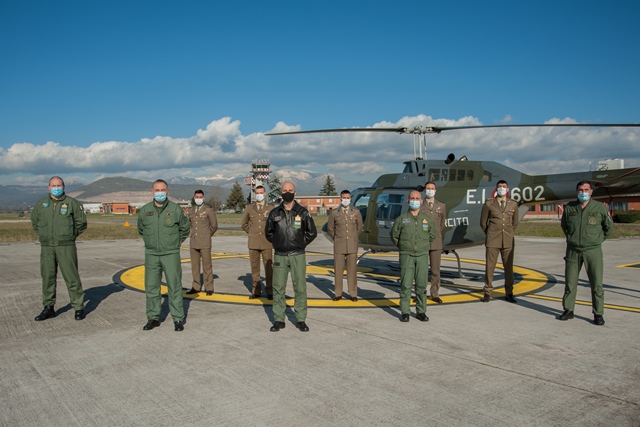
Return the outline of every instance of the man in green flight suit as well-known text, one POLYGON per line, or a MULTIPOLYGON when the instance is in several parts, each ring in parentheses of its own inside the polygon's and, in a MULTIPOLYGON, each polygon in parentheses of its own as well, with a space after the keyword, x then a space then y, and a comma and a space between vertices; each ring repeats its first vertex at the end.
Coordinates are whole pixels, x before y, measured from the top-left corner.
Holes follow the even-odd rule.
POLYGON ((75 310, 75 320, 81 320, 85 318, 84 307, 84 293, 78 271, 77 251, 75 243, 76 238, 87 228, 87 221, 84 211, 78 202, 64 193, 65 185, 61 177, 55 176, 49 180, 48 188, 50 194, 37 202, 31 214, 32 226, 38 236, 41 247, 40 265, 42 280, 43 311, 34 319, 38 322, 56 316, 54 305, 56 301, 56 282, 58 265, 66 284, 72 308, 75 310))
POLYGON ((180 257, 180 246, 190 234, 190 224, 181 207, 167 199, 169 191, 166 181, 159 179, 153 183, 152 192, 154 200, 141 208, 138 215, 138 232, 143 238, 145 246, 145 275, 146 313, 148 321, 142 330, 150 330, 161 325, 159 321, 161 306, 160 283, 163 271, 164 272, 168 290, 169 309, 174 322, 175 331, 184 331, 184 313, 182 287, 182 271, 180 257))
POLYGON ((416 319, 425 322, 430 319, 426 316, 426 289, 428 281, 429 267, 429 255, 430 245, 436 238, 436 229, 432 219, 420 210, 422 203, 421 193, 417 191, 412 191, 409 196, 409 211, 395 219, 391 232, 391 239, 398 248, 401 273, 400 306, 402 322, 409 322, 410 314, 411 291, 415 280, 416 292, 416 319))
POLYGON ((559 320, 568 320, 574 318, 574 311, 579 273, 584 263, 590 284, 595 325, 604 325, 603 313, 604 309, 603 266, 603 255, 601 246, 603 242, 613 231, 613 222, 604 204, 591 199, 593 190, 589 181, 582 181, 577 184, 576 189, 578 200, 565 204, 561 221, 561 226, 566 238, 567 243, 565 261, 565 290, 563 300, 564 312, 559 316, 559 320))

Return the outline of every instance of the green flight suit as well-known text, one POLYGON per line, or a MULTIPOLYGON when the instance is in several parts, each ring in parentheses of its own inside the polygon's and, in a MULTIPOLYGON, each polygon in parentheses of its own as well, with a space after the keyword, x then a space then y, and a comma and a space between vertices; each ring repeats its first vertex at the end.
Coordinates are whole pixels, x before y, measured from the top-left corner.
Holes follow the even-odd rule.
POLYGON ((601 244, 613 231, 614 225, 605 205, 595 200, 590 200, 584 209, 578 201, 571 202, 565 205, 561 221, 561 226, 566 238, 567 243, 565 261, 565 290, 563 300, 563 306, 565 310, 574 311, 579 274, 583 264, 584 264, 590 282, 593 312, 596 315, 603 315, 604 307, 603 271, 603 256, 601 244))
POLYGON ((43 306, 54 306, 56 301, 56 287, 57 271, 59 267, 67 287, 72 308, 77 311, 83 309, 84 293, 78 271, 77 252, 75 242, 76 238, 87 228, 87 220, 80 204, 74 199, 64 194, 58 199, 53 199, 50 195, 38 201, 30 215, 32 226, 38 236, 41 248, 40 267, 42 279, 42 292, 43 306))
POLYGON ((153 202, 148 203, 140 209, 138 216, 138 232, 143 238, 145 246, 145 276, 146 314, 148 320, 159 320, 161 309, 161 299, 160 290, 162 273, 164 272, 168 290, 169 310, 174 321, 184 321, 183 295, 182 290, 182 272, 180 256, 180 246, 190 234, 190 222, 180 206, 168 200, 159 207, 153 202))
POLYGON ((416 292, 416 314, 426 313, 426 288, 428 283, 429 265, 429 255, 430 245, 436 238, 436 227, 431 218, 422 212, 415 216, 409 211, 395 219, 390 237, 399 250, 399 257, 401 272, 400 309, 402 314, 410 314, 411 292, 415 280, 416 292))

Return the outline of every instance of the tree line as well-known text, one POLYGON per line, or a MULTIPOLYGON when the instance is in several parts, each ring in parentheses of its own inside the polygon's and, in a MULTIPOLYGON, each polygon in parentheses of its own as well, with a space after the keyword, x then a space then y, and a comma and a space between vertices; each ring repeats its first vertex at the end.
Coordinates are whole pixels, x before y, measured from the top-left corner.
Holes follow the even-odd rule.
MULTIPOLYGON (((224 205, 225 209, 237 211, 243 210, 249 200, 245 196, 241 185, 236 181, 233 185, 224 205)), ((277 173, 272 175, 266 183, 268 189, 267 198, 270 203, 279 202, 281 197, 282 177, 277 173)), ((327 175, 325 183, 318 195, 321 196, 337 196, 335 184, 330 175, 327 175)), ((220 210, 222 206, 222 191, 217 191, 214 187, 214 192, 208 200, 208 204, 215 210, 220 210)))

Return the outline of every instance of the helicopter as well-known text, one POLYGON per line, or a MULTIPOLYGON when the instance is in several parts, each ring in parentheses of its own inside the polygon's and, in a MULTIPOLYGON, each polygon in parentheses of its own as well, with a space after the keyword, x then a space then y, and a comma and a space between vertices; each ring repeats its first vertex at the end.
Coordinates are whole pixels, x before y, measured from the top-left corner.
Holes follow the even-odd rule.
MULTIPOLYGON (((369 187, 357 188, 351 192, 352 206, 360 210, 363 220, 363 230, 359 236, 359 245, 364 251, 358 261, 369 253, 398 251, 391 239, 390 232, 396 218, 408 210, 409 193, 415 190, 422 192, 427 181, 433 181, 438 189, 436 198, 447 206, 447 216, 443 233, 443 252, 456 255, 460 271, 460 259, 456 250, 485 244, 485 235, 480 226, 481 211, 485 200, 495 196, 496 183, 500 180, 507 181, 510 189, 509 196, 518 203, 519 219, 523 218, 531 205, 545 203, 561 203, 576 199, 575 186, 580 181, 589 181, 594 189, 593 198, 599 198, 626 195, 640 192, 640 168, 636 168, 543 175, 528 175, 494 161, 480 161, 470 160, 463 156, 457 160, 452 152, 445 160, 426 160, 426 136, 452 130, 516 127, 640 127, 640 124, 522 124, 455 126, 422 126, 387 128, 361 128, 314 130, 269 133, 265 135, 284 135, 331 132, 392 132, 414 135, 414 159, 404 162, 403 172, 382 175, 369 187)), ((327 224, 322 229, 326 237, 330 239, 326 232, 327 224)))

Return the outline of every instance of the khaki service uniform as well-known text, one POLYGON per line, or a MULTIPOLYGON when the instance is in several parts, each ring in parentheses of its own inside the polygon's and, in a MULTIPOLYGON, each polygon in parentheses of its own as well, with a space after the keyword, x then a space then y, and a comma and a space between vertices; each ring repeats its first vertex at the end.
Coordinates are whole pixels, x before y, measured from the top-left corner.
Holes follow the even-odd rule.
POLYGON ((341 206, 336 209, 331 210, 329 215, 327 228, 329 236, 333 239, 334 249, 335 289, 335 297, 341 297, 343 290, 343 274, 346 260, 346 267, 348 288, 348 292, 351 297, 357 297, 357 267, 358 237, 361 232, 363 227, 362 218, 360 211, 349 206, 347 207, 341 206))
POLYGON ((41 246, 40 268, 42 280, 42 298, 44 307, 54 306, 56 301, 57 271, 59 267, 66 284, 72 308, 77 311, 83 309, 84 293, 78 270, 77 250, 75 243, 76 238, 87 229, 87 220, 84 212, 78 201, 64 194, 58 199, 53 199, 50 195, 39 200, 36 204, 30 216, 33 229, 37 233, 41 246))
POLYGON ((442 234, 445 227, 446 217, 446 205, 438 200, 431 202, 425 200, 420 210, 431 218, 436 232, 436 239, 430 244, 429 256, 431 276, 430 296, 433 298, 439 297, 440 282, 441 258, 443 247, 443 238, 442 234))
POLYGON ((493 198, 486 201, 482 209, 480 225, 486 236, 485 244, 486 248, 486 256, 484 290, 485 295, 490 295, 493 289, 492 285, 494 272, 499 253, 503 264, 505 279, 505 289, 506 295, 512 294, 514 282, 513 267, 515 243, 514 236, 519 223, 518 205, 515 201, 505 196, 505 199, 493 198))
POLYGON ((603 315, 604 307, 603 268, 603 255, 601 246, 603 241, 613 232, 614 225, 605 205, 595 200, 590 200, 584 209, 578 201, 572 202, 565 205, 561 221, 561 226, 566 238, 567 243, 565 261, 565 290, 563 300, 563 306, 565 310, 574 311, 580 269, 584 263, 589 280, 591 289, 593 313, 597 315, 603 315))
POLYGON ((425 214, 419 211, 416 217, 409 211, 395 219, 391 232, 391 239, 398 248, 401 273, 400 308, 402 314, 410 314, 411 292, 415 281, 416 295, 416 314, 426 314, 426 289, 428 281, 429 265, 429 251, 431 242, 435 240, 436 234, 432 219, 425 214))
POLYGON ((273 290, 272 280, 273 274, 273 263, 272 244, 265 238, 265 225, 270 212, 276 205, 270 205, 263 201, 246 205, 242 220, 242 228, 248 235, 248 246, 252 280, 252 295, 259 296, 261 293, 260 270, 260 258, 262 257, 265 275, 265 291, 268 296, 273 296, 273 290))
POLYGON ((168 299, 170 312, 174 322, 184 320, 183 296, 182 291, 182 272, 180 256, 180 246, 189 235, 190 231, 190 225, 187 217, 180 206, 173 202, 166 200, 159 208, 153 201, 143 206, 140 210, 138 216, 138 232, 143 238, 145 249, 145 276, 146 314, 148 320, 159 320, 161 309, 161 299, 160 290, 162 274, 164 272, 168 290, 168 299))
POLYGON ((211 254, 211 239, 218 227, 216 214, 213 209, 203 203, 199 206, 195 205, 190 208, 188 213, 191 230, 190 233, 190 255, 193 279, 192 288, 200 293, 201 289, 200 272, 201 261, 202 261, 203 283, 206 292, 213 292, 214 288, 213 274, 211 254))

